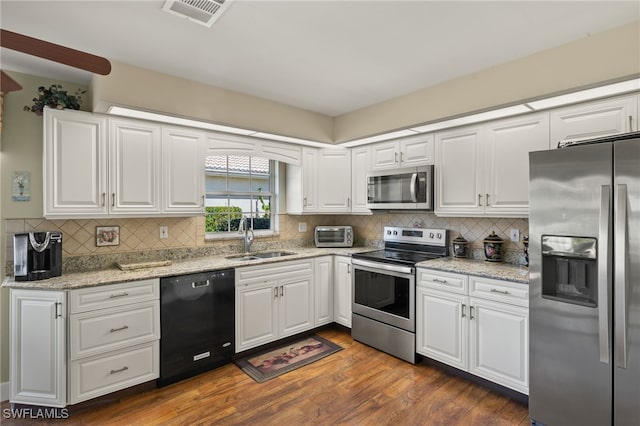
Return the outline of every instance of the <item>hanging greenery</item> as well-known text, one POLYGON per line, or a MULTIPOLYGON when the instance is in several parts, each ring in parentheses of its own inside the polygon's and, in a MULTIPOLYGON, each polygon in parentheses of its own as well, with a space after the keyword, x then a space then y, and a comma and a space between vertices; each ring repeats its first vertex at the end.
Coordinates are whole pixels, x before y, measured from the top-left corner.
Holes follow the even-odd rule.
POLYGON ((30 106, 24 106, 24 111, 32 112, 39 116, 43 115, 43 110, 45 106, 56 109, 71 109, 78 110, 82 101, 82 95, 87 91, 78 89, 73 95, 69 95, 60 84, 54 84, 47 88, 43 86, 38 87, 38 97, 33 98, 34 104, 30 106))

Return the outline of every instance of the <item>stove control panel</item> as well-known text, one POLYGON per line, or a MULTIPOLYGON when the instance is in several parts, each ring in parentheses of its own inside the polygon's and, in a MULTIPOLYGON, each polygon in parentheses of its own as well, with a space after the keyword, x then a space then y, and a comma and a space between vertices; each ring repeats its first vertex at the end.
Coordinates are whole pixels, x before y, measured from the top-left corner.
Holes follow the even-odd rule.
POLYGON ((447 237, 446 239, 447 232, 446 229, 412 228, 395 227, 384 227, 384 241, 399 242, 441 246, 446 246, 447 237))

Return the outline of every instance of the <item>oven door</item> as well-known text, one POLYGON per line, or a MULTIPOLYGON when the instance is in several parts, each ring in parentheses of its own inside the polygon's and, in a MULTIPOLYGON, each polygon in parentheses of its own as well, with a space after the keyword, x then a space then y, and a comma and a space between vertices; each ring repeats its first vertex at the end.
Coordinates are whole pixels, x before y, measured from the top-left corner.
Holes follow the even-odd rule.
POLYGON ((415 271, 413 267, 397 265, 359 259, 352 259, 353 272, 352 283, 352 310, 354 314, 358 314, 411 332, 415 332, 415 271))

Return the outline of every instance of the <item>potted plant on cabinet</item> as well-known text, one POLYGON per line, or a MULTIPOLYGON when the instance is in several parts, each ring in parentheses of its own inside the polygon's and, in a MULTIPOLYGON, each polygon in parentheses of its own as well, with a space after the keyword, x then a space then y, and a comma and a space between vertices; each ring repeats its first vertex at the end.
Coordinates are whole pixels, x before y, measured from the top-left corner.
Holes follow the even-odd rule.
POLYGON ((71 109, 78 110, 82 101, 81 95, 87 91, 78 89, 72 96, 58 84, 52 84, 48 89, 43 86, 38 87, 38 97, 33 98, 34 103, 30 106, 24 106, 23 111, 32 112, 39 116, 43 115, 43 110, 45 106, 56 109, 71 109))

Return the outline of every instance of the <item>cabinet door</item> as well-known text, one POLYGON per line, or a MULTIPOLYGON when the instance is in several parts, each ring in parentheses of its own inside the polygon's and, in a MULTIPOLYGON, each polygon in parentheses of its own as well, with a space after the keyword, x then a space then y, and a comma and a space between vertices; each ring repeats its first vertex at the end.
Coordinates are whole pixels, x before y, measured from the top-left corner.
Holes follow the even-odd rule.
POLYGON ((349 149, 341 149, 339 150, 329 149, 318 150, 317 174, 316 175, 317 182, 318 206, 318 211, 335 213, 351 211, 351 155, 349 149))
POLYGON ((528 309, 510 305, 471 298, 470 335, 470 355, 469 372, 523 393, 528 394, 528 346, 529 342, 528 329, 528 309))
POLYGON ((279 286, 279 338, 286 337, 313 328, 314 322, 313 289, 312 276, 307 276, 280 281, 279 286))
POLYGON ((365 146, 361 147, 353 148, 351 152, 351 199, 352 203, 351 208, 351 212, 364 213, 370 213, 370 210, 366 208, 367 200, 367 175, 371 166, 371 150, 369 146, 365 146))
POLYGON ((43 147, 44 169, 44 180, 43 201, 45 218, 68 217, 92 217, 103 216, 107 214, 106 194, 107 190, 107 122, 105 118, 97 117, 89 113, 52 110, 45 107, 44 114, 44 143, 43 147))
POLYGON ((371 170, 377 170, 390 169, 399 167, 399 143, 395 140, 390 142, 385 142, 372 145, 371 150, 371 170))
POLYGON ((316 212, 318 207, 317 192, 318 177, 317 156, 317 150, 310 148, 303 148, 302 153, 302 210, 306 212, 316 212))
POLYGON ((426 165, 427 164, 434 164, 434 138, 432 134, 425 135, 415 136, 400 140, 400 160, 402 167, 426 165))
POLYGON ((548 113, 532 114, 517 118, 497 121, 487 126, 486 139, 484 146, 484 158, 481 163, 486 167, 484 191, 485 214, 528 217, 529 195, 529 152, 547 150, 549 138, 549 124, 548 113))
POLYGON ((115 214, 132 215, 142 215, 159 214, 161 210, 160 196, 161 178, 161 135, 159 126, 128 120, 110 120, 110 193, 109 198, 110 212, 115 214))
POLYGON ((468 362, 468 322, 466 317, 468 313, 468 297, 455 294, 431 290, 418 286, 416 290, 416 349, 418 353, 463 370, 467 370, 468 362))
POLYGON ((204 143, 204 133, 178 129, 164 128, 162 134, 163 182, 164 186, 163 197, 163 213, 170 213, 195 215, 204 213, 204 182, 205 178, 203 149, 204 143))
POLYGON ((64 407, 66 403, 66 294, 63 292, 11 289, 10 332, 10 402, 56 407, 64 407))
POLYGON ((463 215, 468 214, 475 215, 482 214, 484 209, 484 194, 482 182, 481 145, 483 137, 483 128, 478 126, 473 126, 449 132, 438 133, 435 137, 437 166, 436 171, 436 214, 444 216, 451 215, 463 215))
POLYGON ((558 142, 565 140, 577 140, 609 136, 638 130, 637 118, 638 116, 636 96, 627 96, 619 98, 597 101, 554 110, 550 111, 550 148, 557 148, 558 142))
POLYGON ((315 327, 333 322, 333 301, 334 297, 333 293, 333 256, 325 256, 314 259, 314 278, 313 285, 314 291, 315 323, 315 327))
POLYGON ((334 288, 334 321, 339 324, 351 328, 352 304, 352 290, 351 257, 335 256, 335 263, 334 288))
POLYGON ((278 288, 273 282, 268 282, 263 285, 245 286, 236 290, 236 352, 238 352, 270 342, 278 338, 277 322, 278 318, 277 314, 278 288))

